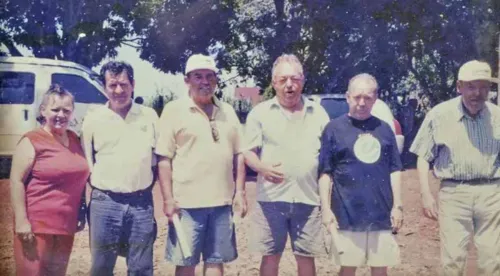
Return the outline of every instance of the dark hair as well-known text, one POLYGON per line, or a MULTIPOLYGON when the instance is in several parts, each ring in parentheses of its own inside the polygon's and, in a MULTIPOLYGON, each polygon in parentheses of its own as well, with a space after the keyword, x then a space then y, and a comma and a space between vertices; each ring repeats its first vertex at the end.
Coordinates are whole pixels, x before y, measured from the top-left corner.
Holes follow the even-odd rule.
POLYGON ((71 100, 73 108, 74 106, 74 97, 68 90, 64 89, 61 85, 57 84, 52 84, 47 91, 43 96, 42 100, 39 106, 38 114, 36 118, 36 119, 40 124, 44 124, 45 123, 45 119, 42 114, 41 115, 43 109, 47 106, 50 99, 54 96, 65 97, 69 97, 71 100))
POLYGON ((110 72, 113 75, 118 75, 122 73, 124 71, 126 71, 128 79, 132 84, 134 81, 134 72, 132 67, 129 63, 121 61, 110 61, 105 64, 102 67, 100 71, 100 78, 103 84, 106 85, 105 80, 105 76, 106 72, 110 72))

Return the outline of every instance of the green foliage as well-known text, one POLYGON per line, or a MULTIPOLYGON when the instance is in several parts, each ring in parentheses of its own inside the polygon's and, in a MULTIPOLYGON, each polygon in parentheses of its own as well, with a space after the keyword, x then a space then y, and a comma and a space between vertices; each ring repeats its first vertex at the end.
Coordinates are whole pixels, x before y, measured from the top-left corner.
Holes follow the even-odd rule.
POLYGON ((400 83, 411 77, 419 83, 414 87, 432 106, 455 95, 456 74, 460 65, 471 59, 485 59, 497 70, 496 58, 497 36, 500 29, 500 2, 492 0, 484 1, 387 0, 375 1, 323 1, 289 0, 283 8, 282 1, 248 1, 239 12, 240 16, 232 25, 231 40, 225 45, 224 52, 229 68, 236 68, 241 76, 253 77, 262 88, 270 84, 270 69, 275 58, 285 52, 293 53, 303 60, 307 80, 304 93, 342 93, 346 90, 348 80, 356 74, 363 72, 371 73, 376 77, 386 101, 394 102, 397 95, 404 97, 415 91, 401 90, 400 83))
POLYGON ((36 57, 69 60, 91 67, 96 65, 107 56, 113 57, 117 55, 116 48, 123 43, 130 43, 137 40, 129 38, 140 33, 141 26, 148 23, 152 13, 157 9, 158 0, 143 0, 139 1, 133 0, 118 1, 106 0, 75 0, 53 1, 23 0, 2 0, 0 6, 0 43, 6 46, 12 55, 21 55, 15 45, 21 45, 27 47, 36 57))
POLYGON ((138 49, 142 58, 152 63, 154 67, 166 72, 183 72, 187 57, 193 53, 214 54, 221 69, 236 70, 240 78, 252 78, 264 91, 265 99, 275 94, 270 86, 272 63, 282 53, 295 53, 303 62, 306 75, 305 93, 344 93, 351 77, 364 71, 377 77, 382 94, 389 103, 396 102, 396 97, 405 99, 415 92, 431 106, 454 96, 457 71, 461 64, 472 59, 485 59, 498 71, 497 51, 500 28, 500 0, 383 0, 375 1, 287 0, 144 0, 67 0, 63 1, 3 0, 0 4, 0 42, 14 55, 21 55, 15 45, 22 45, 30 49, 35 56, 69 60, 91 67, 99 63, 103 58, 115 56, 117 47, 123 44, 131 44, 138 49))
POLYGON ((154 109, 158 115, 159 116, 161 116, 161 114, 165 105, 169 102, 175 100, 176 98, 175 94, 170 90, 165 88, 159 88, 157 87, 156 91, 156 95, 152 97, 150 101, 148 101, 147 106, 148 106, 154 109))

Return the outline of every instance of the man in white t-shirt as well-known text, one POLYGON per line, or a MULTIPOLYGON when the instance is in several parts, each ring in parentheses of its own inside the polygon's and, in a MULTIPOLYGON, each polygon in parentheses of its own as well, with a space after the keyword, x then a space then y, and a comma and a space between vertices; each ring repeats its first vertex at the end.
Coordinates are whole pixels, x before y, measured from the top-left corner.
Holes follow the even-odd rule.
POLYGON ((257 184, 257 203, 252 211, 252 230, 251 249, 263 255, 260 274, 268 276, 278 275, 279 262, 287 240, 287 236, 290 235, 292 248, 298 267, 298 275, 305 276, 316 275, 314 257, 325 253, 322 234, 320 204, 317 176, 321 132, 329 121, 328 115, 322 106, 303 97, 304 77, 302 65, 296 56, 286 54, 278 57, 273 66, 272 75, 272 85, 276 92, 275 97, 254 107, 248 116, 245 129, 245 162, 258 173, 257 184), (256 154, 260 149, 260 157, 256 154))

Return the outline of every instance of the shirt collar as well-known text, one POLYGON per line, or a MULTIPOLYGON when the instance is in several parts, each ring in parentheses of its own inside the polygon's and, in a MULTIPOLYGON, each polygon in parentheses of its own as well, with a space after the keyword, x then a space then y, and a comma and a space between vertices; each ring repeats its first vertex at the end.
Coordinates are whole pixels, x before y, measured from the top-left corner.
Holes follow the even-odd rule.
MULTIPOLYGON (((137 104, 133 101, 132 100, 132 104, 130 109, 127 114, 128 117, 130 115, 128 114, 136 115, 140 113, 140 109, 139 104, 137 104)), ((110 109, 110 105, 108 100, 105 104, 106 109, 114 113, 114 111, 110 109)))
MULTIPOLYGON (((312 111, 314 108, 313 102, 302 95, 301 97, 304 104, 304 106, 306 109, 306 111, 312 111)), ((275 96, 270 100, 271 102, 270 108, 282 108, 278 101, 277 96, 275 96)))
MULTIPOLYGON (((191 97, 189 96, 186 97, 186 102, 189 108, 199 108, 195 103, 191 97)), ((212 100, 213 103, 216 107, 220 108, 221 104, 220 100, 219 100, 214 96, 213 95, 212 100)))

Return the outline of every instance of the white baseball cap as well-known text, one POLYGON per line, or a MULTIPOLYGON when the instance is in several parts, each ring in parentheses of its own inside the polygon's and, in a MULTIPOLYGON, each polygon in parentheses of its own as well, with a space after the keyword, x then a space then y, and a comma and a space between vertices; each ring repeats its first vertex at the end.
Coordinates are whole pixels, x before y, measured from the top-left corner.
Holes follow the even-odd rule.
POLYGON ((217 68, 215 62, 215 60, 210 56, 208 56, 200 54, 194 54, 189 57, 186 64, 185 72, 186 76, 189 72, 195 71, 193 70, 206 69, 211 70, 215 72, 217 72, 217 68))
POLYGON ((486 80, 491 82, 500 83, 500 79, 492 77, 492 71, 490 66, 488 63, 475 60, 467 62, 460 67, 458 74, 458 80, 463 81, 486 80))

